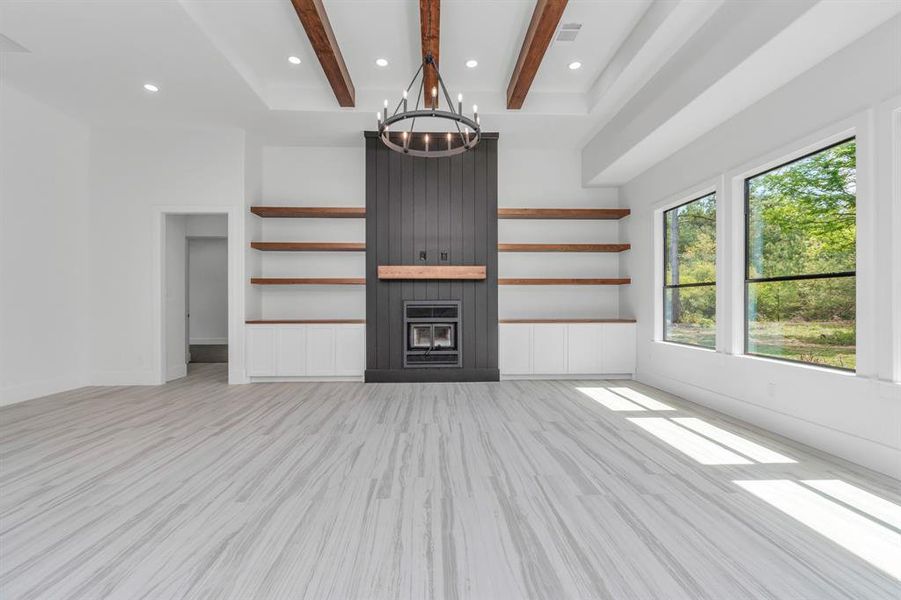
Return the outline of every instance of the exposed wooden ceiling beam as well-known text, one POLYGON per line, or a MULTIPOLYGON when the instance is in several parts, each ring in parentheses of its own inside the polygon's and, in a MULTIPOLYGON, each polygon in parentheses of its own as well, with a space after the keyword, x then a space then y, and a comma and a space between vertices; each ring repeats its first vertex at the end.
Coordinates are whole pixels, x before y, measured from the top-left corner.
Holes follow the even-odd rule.
MULTIPOLYGON (((437 67, 439 65, 440 27, 440 0, 420 0, 421 42, 422 57, 425 58, 430 52, 437 67)), ((431 92, 432 88, 439 86, 435 71, 430 68, 425 68, 423 82, 423 102, 425 106, 431 106, 432 101, 431 92)))
POLYGON ((522 106, 546 51, 553 37, 560 19, 567 4, 567 0, 537 0, 530 24, 524 39, 522 47, 507 90, 507 109, 520 109, 522 106))
POLYGON ((355 90, 330 23, 323 5, 322 0, 292 0, 293 5, 336 97, 340 107, 355 107, 355 90))

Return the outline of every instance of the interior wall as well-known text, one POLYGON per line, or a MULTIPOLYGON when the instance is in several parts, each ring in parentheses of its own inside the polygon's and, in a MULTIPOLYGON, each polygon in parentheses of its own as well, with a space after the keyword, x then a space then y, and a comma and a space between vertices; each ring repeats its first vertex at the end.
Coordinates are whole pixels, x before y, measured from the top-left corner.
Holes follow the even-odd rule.
MULTIPOLYGON (((264 147, 262 151, 262 198, 255 204, 315 206, 365 206, 364 165, 364 141, 361 133, 358 147, 264 147)), ((268 319, 365 319, 365 290, 363 286, 269 286, 256 288, 255 293, 259 298, 259 314, 248 312, 248 317, 268 319)), ((253 251, 258 262, 254 276, 275 277, 365 277, 365 252, 263 252, 253 251)), ((259 224, 259 239, 269 241, 365 242, 365 219, 262 219, 253 217, 259 224)))
POLYGON ((228 236, 228 220, 227 215, 221 214, 195 214, 186 216, 186 237, 214 237, 223 238, 228 236))
MULTIPOLYGON (((614 188, 583 188, 581 182, 579 151, 559 148, 531 148, 506 145, 501 134, 498 153, 498 207, 523 207, 606 208, 619 206, 618 190, 614 188)), ((499 318, 607 318, 620 316, 619 293, 617 286, 500 286, 499 291, 499 318)), ((627 253, 500 253, 498 259, 499 277, 511 278, 572 277, 619 277, 620 261, 627 253)), ((502 220, 498 220, 498 242, 503 243, 615 243, 621 241, 620 221, 534 220, 502 220)))
POLYGON ((634 245, 623 265, 634 284, 621 290, 623 310, 638 316, 637 379, 673 392, 852 461, 896 476, 901 475, 901 387, 898 383, 896 344, 901 298, 897 297, 899 267, 898 234, 890 225, 898 222, 899 203, 891 179, 898 176, 898 160, 892 161, 892 110, 901 107, 901 70, 897 69, 901 48, 901 19, 896 18, 822 63, 625 185, 621 194, 634 214, 623 222, 626 236, 634 245), (741 288, 743 202, 739 176, 750 169, 814 144, 825 135, 836 134, 853 127, 858 138, 858 360, 861 368, 858 375, 744 356, 739 353, 742 318, 741 288), (714 352, 655 341, 656 308, 655 259, 655 212, 669 203, 689 199, 696 192, 716 186, 720 221, 718 273, 722 297, 718 305, 719 351, 714 352))
POLYGON ((165 303, 166 382, 187 375, 186 362, 186 276, 187 246, 186 231, 186 215, 169 215, 165 216, 165 287, 164 291, 165 303))
POLYGON ((88 232, 88 186, 90 131, 86 125, 71 118, 6 84, 0 84, 0 404, 6 404, 82 386, 86 383, 87 350, 88 232))
MULTIPOLYGON (((223 237, 188 237, 188 284, 189 340, 190 344, 228 344, 228 278, 227 239, 223 237)), ((188 223, 188 236, 192 235, 190 222, 198 216, 192 215, 187 217, 188 223)))
MULTIPOLYGON (((243 247, 244 215, 244 133, 238 130, 140 129, 94 129, 91 142, 91 190, 90 299, 92 363, 92 383, 113 385, 154 384, 159 382, 159 357, 158 283, 155 279, 159 261, 158 213, 169 208, 188 207, 184 212, 200 212, 211 207, 236 207, 235 223, 229 222, 229 236, 243 247)), ((230 369, 239 363, 232 354, 243 354, 243 340, 234 340, 230 347, 230 369)), ((230 269, 243 280, 243 257, 237 257, 230 269)), ((243 300, 244 284, 238 284, 230 293, 230 300, 243 300)))
POLYGON ((250 241, 261 240, 263 220, 249 213, 249 206, 264 204, 263 187, 263 145, 253 136, 249 135, 245 138, 244 161, 244 206, 242 210, 244 227, 244 248, 241 259, 245 267, 244 298, 245 304, 243 318, 259 318, 262 313, 262 295, 259 289, 249 283, 249 278, 262 271, 262 253, 251 248, 250 241))

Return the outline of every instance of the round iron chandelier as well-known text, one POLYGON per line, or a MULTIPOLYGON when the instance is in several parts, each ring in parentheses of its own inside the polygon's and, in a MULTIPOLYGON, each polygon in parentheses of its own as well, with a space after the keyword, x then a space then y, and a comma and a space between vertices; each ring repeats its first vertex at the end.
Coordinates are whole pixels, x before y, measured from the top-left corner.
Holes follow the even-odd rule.
POLYGON ((433 158, 457 155, 474 148, 479 142, 481 132, 477 106, 473 105, 472 117, 464 115, 462 105, 462 93, 457 96, 456 110, 432 55, 429 53, 423 57, 422 63, 407 87, 402 93, 402 97, 389 115, 389 100, 384 100, 384 117, 382 112, 377 113, 379 137, 385 145, 396 152, 419 157, 433 158), (448 132, 413 135, 417 118, 446 120, 448 132), (430 90, 428 107, 424 101, 423 89, 428 68, 433 70, 438 84, 430 90), (415 88, 418 79, 419 83, 415 104, 412 110, 407 109, 410 90, 415 88), (447 104, 447 109, 440 109, 439 92, 447 104))

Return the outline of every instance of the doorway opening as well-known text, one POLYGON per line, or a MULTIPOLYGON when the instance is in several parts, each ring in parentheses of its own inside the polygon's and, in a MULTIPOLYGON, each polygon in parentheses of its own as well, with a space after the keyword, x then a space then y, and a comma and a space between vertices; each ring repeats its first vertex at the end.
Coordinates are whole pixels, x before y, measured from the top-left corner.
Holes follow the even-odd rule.
POLYGON ((222 230, 227 229, 226 217, 217 215, 205 216, 188 216, 187 255, 186 265, 187 307, 188 364, 200 363, 228 363, 228 277, 227 236, 215 235, 192 235, 191 221, 198 219, 222 219, 222 230))
POLYGON ((225 380, 229 375, 228 368, 231 310, 229 299, 229 214, 181 213, 164 213, 163 217, 162 290, 162 383, 185 377, 192 372, 205 368, 208 375, 220 375, 225 380))

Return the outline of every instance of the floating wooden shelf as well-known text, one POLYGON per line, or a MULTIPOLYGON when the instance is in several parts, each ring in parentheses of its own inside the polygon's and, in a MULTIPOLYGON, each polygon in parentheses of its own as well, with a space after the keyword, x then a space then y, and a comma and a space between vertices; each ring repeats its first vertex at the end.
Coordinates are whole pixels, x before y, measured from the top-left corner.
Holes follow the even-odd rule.
POLYGON ((267 319, 258 319, 254 320, 246 320, 245 324, 365 324, 365 319, 283 319, 279 320, 267 319))
POLYGON ((395 265, 379 265, 378 270, 378 279, 411 280, 486 280, 486 267, 482 265, 456 266, 395 265))
POLYGON ((586 219, 603 220, 613 220, 620 219, 630 214, 630 209, 618 208, 596 209, 533 208, 498 208, 498 219, 569 219, 582 220, 586 219))
POLYGON ((251 278, 251 283, 257 285, 365 285, 365 278, 251 278))
POLYGON ((359 242, 251 242, 251 247, 258 250, 265 251, 295 252, 306 251, 342 252, 365 251, 365 243, 359 242))
POLYGON ((603 244, 586 244, 582 243, 574 244, 554 244, 532 243, 500 243, 498 246, 498 252, 590 252, 603 253, 620 252, 631 249, 631 245, 627 243, 603 244))
POLYGON ((622 285, 631 283, 631 279, 625 278, 500 278, 497 285, 622 285))
POLYGON ((597 319, 569 318, 550 319, 536 318, 531 319, 499 319, 499 323, 514 324, 520 323, 523 324, 531 324, 536 323, 540 324, 567 323, 581 324, 586 323, 636 323, 636 319, 621 319, 617 318, 597 319))
POLYGON ((366 211, 364 207, 305 207, 283 206, 252 206, 250 209, 252 213, 265 218, 365 218, 366 211))

